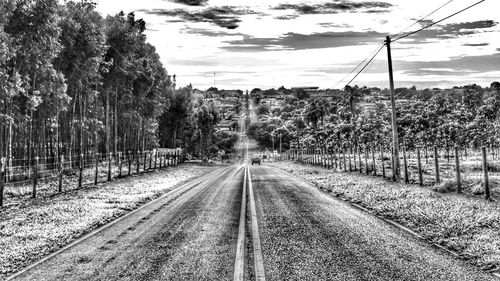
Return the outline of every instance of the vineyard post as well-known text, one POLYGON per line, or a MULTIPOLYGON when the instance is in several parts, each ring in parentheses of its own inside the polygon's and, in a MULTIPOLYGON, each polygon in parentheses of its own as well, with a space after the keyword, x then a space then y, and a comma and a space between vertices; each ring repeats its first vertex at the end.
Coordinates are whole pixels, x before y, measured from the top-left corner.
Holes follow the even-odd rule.
POLYGON ((132 175, 131 174, 131 165, 132 161, 131 152, 129 149, 127 156, 128 164, 128 176, 132 175))
MULTIPOLYGON (((348 153, 349 151, 349 160, 351 157, 351 153, 353 156, 353 170, 356 171, 357 171, 357 167, 356 156, 352 146, 351 144, 349 147, 348 153)), ((351 167, 350 170, 351 172, 351 167)))
POLYGON ((458 146, 456 146, 454 147, 455 157, 456 175, 457 189, 457 193, 461 193, 462 191, 461 183, 460 168, 459 155, 459 151, 458 146))
POLYGON ((430 164, 428 162, 428 152, 427 143, 425 146, 425 156, 426 164, 430 164))
POLYGON ((435 178, 436 184, 439 184, 440 182, 439 165, 438 154, 438 150, 437 146, 434 146, 434 153, 435 171, 435 178))
POLYGON ((487 160, 486 147, 484 146, 481 147, 482 153, 482 160, 483 176, 483 180, 485 195, 485 199, 487 199, 487 201, 490 197, 490 193, 488 177, 488 167, 487 160))
MULTIPOLYGON (((347 171, 346 160, 346 156, 345 149, 343 146, 342 151, 342 162, 344 170, 345 171, 347 171)), ((349 166, 351 165, 350 163, 349 166)))
POLYGON ((111 181, 112 180, 111 173, 111 162, 112 154, 111 152, 106 156, 108 156, 107 158, 108 166, 107 177, 107 181, 111 181))
POLYGON ((82 154, 80 154, 79 161, 79 173, 78 184, 78 188, 81 188, 82 186, 82 181, 83 165, 83 159, 84 155, 82 154))
POLYGON ((420 148, 421 147, 417 147, 417 162, 419 178, 419 185, 422 186, 423 186, 423 177, 421 161, 420 148))
POLYGON ((362 173, 362 165, 361 152, 361 148, 359 145, 357 151, 358 152, 359 166, 359 172, 362 173))
POLYGON ((375 152, 375 146, 373 146, 371 147, 372 157, 372 167, 373 175, 375 176, 377 175, 376 171, 376 167, 375 152))
POLYGON ((139 173, 140 169, 140 151, 137 151, 136 158, 136 173, 139 173))
POLYGON ((145 151, 144 154, 144 159, 143 168, 143 172, 146 172, 147 168, 147 151, 145 151))
POLYGON ((38 173, 39 157, 35 157, 34 170, 33 179, 33 183, 32 198, 36 198, 38 177, 38 173))
POLYGON ((338 150, 337 148, 333 148, 333 152, 332 150, 333 155, 332 156, 333 165, 332 169, 333 167, 336 171, 338 168, 338 150))
POLYGON ((152 165, 153 151, 151 151, 147 154, 149 154, 149 169, 152 169, 152 165))
MULTIPOLYGON (((352 150, 348 150, 348 154, 347 154, 349 165, 349 172, 352 172, 352 168, 351 157, 352 150)), ((346 163, 345 154, 344 155, 344 162, 343 160, 344 167, 344 171, 347 171, 347 167, 346 163)))
POLYGON ((5 159, 6 158, 2 157, 0 159, 0 208, 3 207, 4 203, 4 177, 5 171, 4 173, 5 167, 4 169, 5 163, 5 159))
POLYGON ((163 160, 162 162, 163 158, 163 154, 161 151, 159 154, 159 169, 162 169, 162 164, 163 160))
POLYGON ((5 182, 10 181, 12 181, 13 178, 12 177, 14 173, 13 166, 13 157, 12 155, 9 159, 9 161, 4 164, 4 168, 5 172, 4 173, 8 175, 5 178, 5 182))
POLYGON ((94 154, 95 164, 95 171, 94 184, 97 185, 98 183, 98 170, 99 162, 98 155, 99 157, 98 153, 96 153, 94 154))
POLYGON ((120 152, 122 151, 118 152, 118 162, 119 176, 121 179, 122 175, 122 152, 120 152))
POLYGON ((446 153, 447 161, 449 164, 450 160, 450 154, 449 147, 447 144, 446 149, 446 153))
POLYGON ((61 154, 59 159, 60 161, 58 167, 59 171, 58 176, 59 176, 58 187, 58 192, 60 193, 62 192, 62 188, 63 172, 63 168, 64 156, 65 155, 61 154))
POLYGON ((159 151, 155 150, 155 154, 154 165, 154 169, 157 169, 157 164, 158 152, 159 151))
POLYGON ((408 165, 407 161, 406 148, 407 147, 403 146, 403 154, 404 170, 404 177, 405 183, 409 183, 408 165))
POLYGON ((380 146, 381 158, 382 173, 382 177, 384 178, 386 177, 385 168, 384 153, 384 149, 382 145, 380 146))
POLYGON ((364 152, 365 160, 365 171, 368 176, 369 173, 369 168, 368 161, 369 155, 368 150, 368 146, 365 145, 365 154, 364 152))

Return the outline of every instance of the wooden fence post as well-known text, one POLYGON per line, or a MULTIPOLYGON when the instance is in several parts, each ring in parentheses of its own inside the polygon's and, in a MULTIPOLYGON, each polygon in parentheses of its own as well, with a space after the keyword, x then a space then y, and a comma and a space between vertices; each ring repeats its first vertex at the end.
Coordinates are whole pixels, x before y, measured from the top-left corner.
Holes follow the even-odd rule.
POLYGON ((461 193, 462 191, 461 183, 460 166, 459 155, 459 151, 458 146, 456 146, 454 147, 455 157, 456 175, 457 189, 457 193, 461 193))
POLYGON ((384 153, 384 149, 382 145, 380 147, 381 157, 381 161, 382 173, 382 177, 384 178, 386 177, 385 168, 384 153))
POLYGON ((140 171, 140 159, 141 155, 139 150, 138 150, 135 156, 136 157, 135 161, 136 159, 136 173, 138 174, 140 171))
POLYGON ((32 198, 36 198, 37 192, 38 174, 39 157, 35 157, 34 170, 33 179, 33 183, 32 198))
MULTIPOLYGON (((351 154, 352 154, 353 162, 353 167, 354 165, 353 170, 356 171, 357 171, 357 164, 356 157, 356 153, 353 147, 351 145, 349 148, 349 159, 351 158, 351 154)), ((350 166, 350 170, 351 172, 351 168, 350 166)), ((351 167, 351 164, 350 165, 351 167)))
POLYGON ((120 179, 122 176, 122 152, 120 152, 122 151, 118 152, 118 163, 117 163, 118 165, 119 175, 118 175, 120 179))
POLYGON ((403 154, 404 170, 404 177, 405 183, 409 183, 409 178, 408 167, 406 151, 406 147, 404 145, 403 148, 403 154))
POLYGON ((360 173, 364 172, 362 170, 362 165, 361 152, 361 148, 359 145, 357 151, 358 152, 359 166, 359 171, 360 173))
POLYGON ((369 151, 368 146, 365 146, 365 154, 364 152, 365 160, 365 171, 368 176, 370 171, 369 168, 368 161, 369 155, 369 151))
POLYGON ((490 193, 488 175, 488 165, 487 160, 486 147, 484 146, 481 147, 482 153, 482 158, 483 178, 483 182, 485 194, 485 198, 487 201, 490 197, 490 193))
POLYGON ((373 175, 375 176, 377 175, 376 171, 376 167, 375 150, 375 146, 373 146, 371 147, 372 157, 372 167, 373 175))
POLYGON ((417 162, 419 178, 419 185, 422 186, 423 186, 423 177, 421 161, 420 149, 421 148, 417 147, 417 162))
POLYGON ((149 154, 149 169, 152 169, 152 165, 153 151, 151 151, 147 154, 149 154))
POLYGON ((108 155, 108 166, 107 181, 111 181, 112 180, 111 171, 111 162, 112 154, 111 151, 108 155))
POLYGON ((84 155, 82 153, 79 158, 79 173, 78 184, 78 188, 81 188, 82 186, 82 178, 83 174, 82 176, 83 170, 83 159, 84 155))
POLYGON ((58 184, 58 192, 60 193, 62 192, 62 188, 63 172, 63 166, 64 158, 63 154, 61 154, 59 160, 58 171, 59 169, 58 177, 59 175, 58 184))
POLYGON ((128 176, 132 175, 131 174, 131 151, 128 151, 127 157, 128 163, 128 176))
POLYGON ((96 153, 94 154, 95 162, 95 170, 94 185, 97 185, 98 183, 98 172, 99 160, 98 155, 99 157, 98 153, 96 153))
POLYGON ((154 169, 157 169, 157 164, 158 152, 159 151, 155 150, 155 154, 154 165, 154 169))
POLYGON ((434 146, 434 153, 435 171, 435 178, 436 184, 439 184, 440 182, 439 163, 438 154, 438 150, 437 146, 434 146))
POLYGON ((0 156, 1 157, 0 160, 0 208, 4 206, 4 184, 5 166, 5 158, 0 156))
POLYGON ((145 151, 144 154, 144 159, 143 168, 143 172, 146 172, 147 168, 147 151, 145 151))

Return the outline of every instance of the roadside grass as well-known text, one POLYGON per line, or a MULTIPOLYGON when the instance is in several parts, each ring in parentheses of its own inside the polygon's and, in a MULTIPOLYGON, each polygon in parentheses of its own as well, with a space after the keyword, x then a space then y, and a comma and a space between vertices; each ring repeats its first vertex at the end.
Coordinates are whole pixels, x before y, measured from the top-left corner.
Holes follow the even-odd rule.
POLYGON ((120 216, 159 196, 175 186, 191 178, 204 174, 213 169, 213 166, 208 166, 185 164, 176 167, 141 175, 117 180, 95 186, 69 191, 49 197, 43 197, 35 199, 25 199, 0 210, 0 264, 0 279, 6 278, 10 274, 56 250, 96 228, 107 223, 120 216))
MULTIPOLYGON (((468 260, 473 264, 487 271, 500 271, 500 204, 468 195, 459 195, 447 193, 438 193, 427 187, 390 182, 381 178, 363 175, 357 173, 335 172, 325 168, 302 165, 292 162, 279 162, 267 164, 294 174, 337 196, 362 205, 376 214, 396 221, 418 233, 428 241, 438 244, 458 253, 461 257, 468 260)), ((439 191, 453 189, 455 185, 452 180, 434 188, 439 191)))

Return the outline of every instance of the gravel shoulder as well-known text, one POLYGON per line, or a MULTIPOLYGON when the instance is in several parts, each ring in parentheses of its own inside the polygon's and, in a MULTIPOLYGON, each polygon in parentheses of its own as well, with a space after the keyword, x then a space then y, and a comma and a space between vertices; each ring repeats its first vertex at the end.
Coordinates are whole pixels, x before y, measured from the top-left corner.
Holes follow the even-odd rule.
POLYGON ((268 280, 496 280, 490 275, 483 272, 459 259, 455 258, 404 232, 391 226, 374 216, 356 209, 311 185, 269 166, 252 167, 252 172, 266 273, 268 280))
POLYGON ((208 173, 220 167, 186 164, 183 165, 127 178, 116 180, 112 182, 66 192, 49 197, 26 200, 21 204, 12 205, 0 211, 0 272, 0 280, 16 271, 38 260, 102 225, 106 224, 173 189, 187 181, 208 173))

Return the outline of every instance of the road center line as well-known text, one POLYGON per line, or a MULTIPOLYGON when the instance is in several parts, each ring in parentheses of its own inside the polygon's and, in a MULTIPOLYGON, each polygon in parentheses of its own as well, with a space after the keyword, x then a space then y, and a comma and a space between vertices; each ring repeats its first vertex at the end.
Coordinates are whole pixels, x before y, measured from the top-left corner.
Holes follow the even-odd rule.
POLYGON ((246 192, 247 178, 247 174, 246 169, 249 167, 246 167, 245 170, 242 196, 240 216, 238 237, 237 244, 235 264, 233 280, 236 281, 240 281, 244 280, 244 267, 245 245, 245 228, 246 206, 246 192))
POLYGON ((252 234, 254 254, 254 263, 255 279, 264 281, 266 280, 261 247, 259 232, 257 217, 254 198, 250 170, 250 169, 247 165, 249 195, 250 211, 251 218, 252 234))

